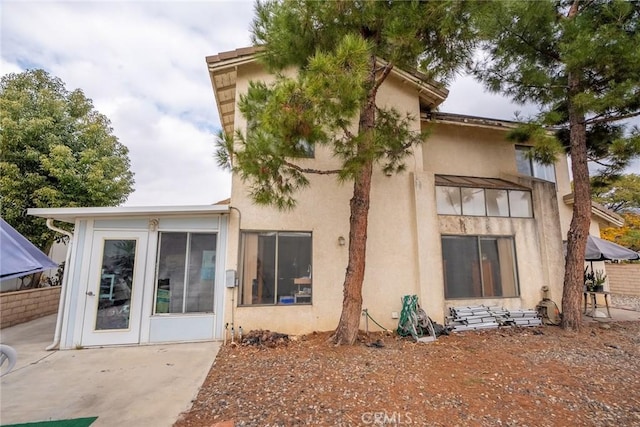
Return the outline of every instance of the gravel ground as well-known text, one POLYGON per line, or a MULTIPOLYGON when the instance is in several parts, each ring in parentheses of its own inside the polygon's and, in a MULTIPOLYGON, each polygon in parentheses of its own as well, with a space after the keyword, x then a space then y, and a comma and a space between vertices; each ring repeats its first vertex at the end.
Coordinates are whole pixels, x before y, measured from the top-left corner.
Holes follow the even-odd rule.
POLYGON ((640 322, 614 322, 606 324, 589 323, 579 332, 564 331, 556 327, 514 328, 468 332, 438 338, 436 343, 420 344, 389 334, 362 335, 358 345, 338 347, 327 344, 328 333, 314 333, 271 348, 264 346, 226 346, 222 348, 190 411, 182 416, 175 425, 180 427, 225 425, 246 426, 293 426, 297 425, 346 426, 373 425, 471 426, 640 426, 640 322))
POLYGON ((615 307, 628 309, 636 311, 640 311, 640 297, 634 296, 625 295, 617 294, 611 294, 611 304, 615 307))

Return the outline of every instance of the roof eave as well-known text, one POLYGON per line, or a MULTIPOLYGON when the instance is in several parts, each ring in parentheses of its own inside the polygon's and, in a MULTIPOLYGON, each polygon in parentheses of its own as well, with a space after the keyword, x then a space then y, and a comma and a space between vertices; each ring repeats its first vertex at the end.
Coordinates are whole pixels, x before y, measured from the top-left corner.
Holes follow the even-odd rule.
MULTIPOLYGON (((264 46, 254 46, 220 53, 216 55, 206 56, 206 61, 220 119, 221 125, 227 134, 232 134, 235 130, 235 99, 236 77, 232 73, 237 73, 238 67, 255 62, 259 55, 264 50, 264 46), (230 84, 221 88, 216 85, 216 76, 225 81, 225 73, 230 84), (233 96, 223 100, 222 91, 234 90, 233 96), (230 111, 224 111, 223 104, 230 104, 234 104, 230 111)), ((395 67, 391 73, 405 83, 411 84, 417 92, 419 99, 431 109, 435 109, 447 98, 449 91, 441 85, 418 71, 411 72, 395 67)), ((377 60, 381 65, 387 64, 382 60, 377 60)))
POLYGON ((28 215, 71 223, 75 223, 76 219, 103 218, 121 218, 171 216, 199 216, 229 213, 229 205, 193 205, 191 206, 153 206, 119 207, 90 207, 68 208, 31 208, 26 211, 28 215))
POLYGON ((522 124, 518 122, 498 119, 483 117, 450 113, 433 112, 429 113, 421 113, 421 119, 425 121, 429 121, 444 124, 451 124, 459 126, 464 126, 478 128, 492 129, 511 130, 516 128, 522 124))

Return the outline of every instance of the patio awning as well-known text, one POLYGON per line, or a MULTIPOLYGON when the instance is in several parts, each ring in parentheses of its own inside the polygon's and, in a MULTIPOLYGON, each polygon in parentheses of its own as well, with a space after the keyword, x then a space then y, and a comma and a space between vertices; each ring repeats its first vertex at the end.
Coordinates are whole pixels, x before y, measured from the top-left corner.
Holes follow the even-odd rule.
POLYGON ((53 261, 23 236, 1 218, 0 219, 0 280, 4 280, 23 276, 59 267, 57 263, 53 261))
POLYGON ((588 237, 585 255, 585 261, 592 261, 615 260, 640 260, 640 254, 632 250, 619 245, 618 244, 590 235, 588 237))

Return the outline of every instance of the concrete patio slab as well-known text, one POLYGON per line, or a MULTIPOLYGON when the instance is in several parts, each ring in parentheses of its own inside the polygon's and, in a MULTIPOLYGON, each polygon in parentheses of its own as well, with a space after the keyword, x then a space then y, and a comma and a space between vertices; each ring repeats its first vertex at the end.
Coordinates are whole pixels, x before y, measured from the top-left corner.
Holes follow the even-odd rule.
MULTIPOLYGON (((637 311, 619 308, 610 307, 611 318, 596 317, 594 318, 587 315, 583 315, 583 320, 590 322, 608 322, 631 321, 640 321, 640 311, 637 311)), ((597 310, 606 315, 607 311, 604 306, 599 306, 597 310)))
POLYGON ((0 342, 14 347, 18 354, 18 361, 13 371, 0 379, 0 424, 7 424, 97 416, 98 420, 91 427, 112 426, 171 426, 182 412, 189 409, 215 358, 220 346, 219 342, 150 345, 146 346, 109 347, 61 351, 44 351, 51 342, 55 326, 55 315, 3 329, 0 333, 0 342))

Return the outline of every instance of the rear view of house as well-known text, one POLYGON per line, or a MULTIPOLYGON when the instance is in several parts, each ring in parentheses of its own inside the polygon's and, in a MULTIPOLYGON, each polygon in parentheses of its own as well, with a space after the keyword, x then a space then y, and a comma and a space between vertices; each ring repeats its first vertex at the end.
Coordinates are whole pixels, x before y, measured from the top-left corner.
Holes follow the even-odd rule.
MULTIPOLYGON (((333 175, 309 175, 310 186, 298 195, 296 209, 284 212, 254 204, 240 175, 232 175, 231 201, 207 206, 107 207, 29 209, 29 214, 48 219, 52 228, 55 220, 73 224, 55 336, 51 348, 209 340, 221 340, 230 329, 268 329, 295 334, 335 328, 341 313, 345 272, 348 258, 350 184, 340 184, 333 175)), ((549 166, 538 165, 526 155, 530 147, 513 144, 506 137, 514 122, 435 112, 449 92, 423 75, 394 69, 379 89, 376 102, 413 117, 411 132, 430 131, 428 140, 414 149, 404 172, 389 176, 381 170, 373 172, 362 308, 388 329, 396 327, 402 296, 414 294, 432 319, 442 322, 450 306, 485 304, 513 309, 533 308, 541 297, 541 287, 549 286, 551 298, 560 301, 563 276, 563 239, 569 228, 572 202, 566 157, 549 166)), ((258 49, 247 48, 207 57, 207 64, 223 129, 228 133, 245 132, 248 124, 236 106, 241 94, 246 93, 251 81, 274 81, 257 60, 258 49)), ((335 169, 341 166, 326 147, 309 147, 304 157, 290 160, 304 168, 335 169)), ((598 236, 600 225, 621 225, 621 217, 594 204, 590 233, 598 236)))
MULTIPOLYGON (((377 94, 378 104, 415 116, 412 131, 430 130, 430 136, 422 146, 416 147, 404 173, 387 177, 381 170, 374 171, 369 218, 366 270, 363 288, 363 308, 386 328, 395 328, 403 294, 418 294, 420 303, 432 318, 442 322, 449 306, 482 304, 503 306, 509 309, 533 308, 541 297, 541 286, 549 286, 552 298, 560 301, 564 260, 561 246, 571 218, 570 198, 562 198, 571 192, 566 159, 560 157, 554 166, 541 166, 525 156, 530 147, 516 145, 505 137, 517 123, 435 112, 449 92, 420 74, 394 69, 377 94)), ((246 330, 264 328, 292 333, 334 329, 340 316, 348 245, 350 184, 339 184, 333 176, 311 175, 309 188, 297 195, 297 208, 285 212, 253 204, 244 181, 233 175, 226 269, 237 271, 238 287, 227 291, 225 319, 246 330)), ((274 81, 256 59, 260 52, 252 47, 206 57, 222 126, 227 133, 246 132, 247 123, 236 107, 240 94, 246 93, 250 81, 274 81)), ((315 147, 306 158, 291 159, 306 168, 334 169, 340 166, 325 147, 315 147)), ((591 227, 597 235, 599 225, 618 221, 603 211, 591 227)))

